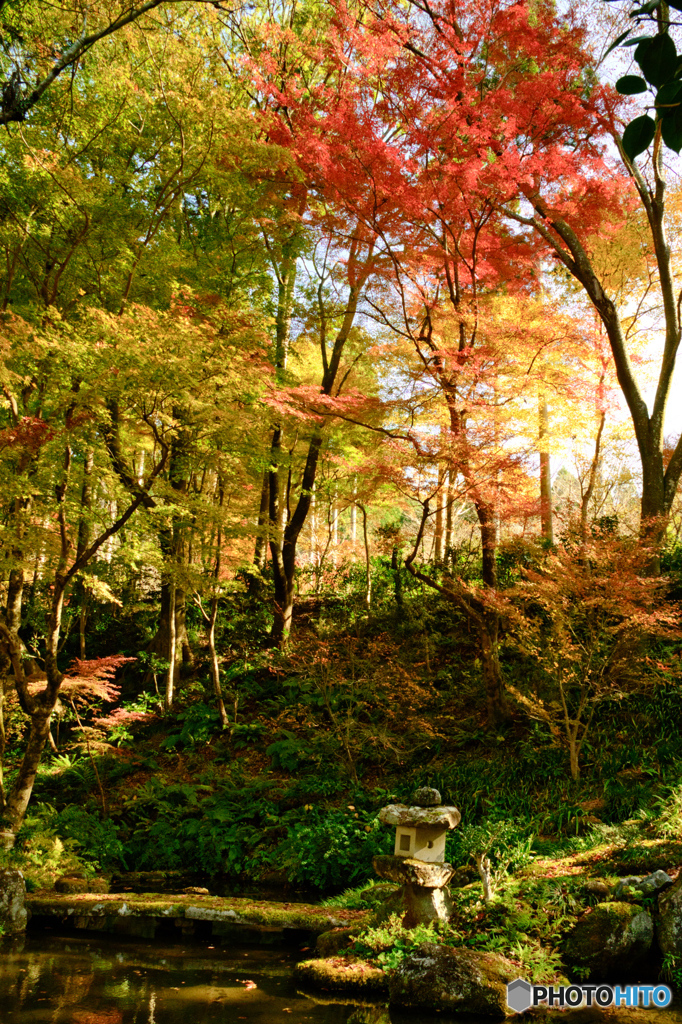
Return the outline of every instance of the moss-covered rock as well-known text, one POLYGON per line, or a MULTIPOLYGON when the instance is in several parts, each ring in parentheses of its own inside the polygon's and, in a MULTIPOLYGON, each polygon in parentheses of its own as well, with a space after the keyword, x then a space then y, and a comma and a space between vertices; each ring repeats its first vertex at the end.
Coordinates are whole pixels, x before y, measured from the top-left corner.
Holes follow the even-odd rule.
POLYGON ((331 929, 319 935, 316 941, 316 951, 324 958, 332 956, 350 945, 358 930, 349 927, 331 929))
POLYGON ((657 937, 658 945, 663 953, 678 956, 682 956, 682 876, 674 885, 660 894, 658 898, 657 937))
POLYGON ((94 894, 109 893, 109 883, 105 878, 97 877, 87 879, 87 878, 72 876, 63 876, 55 880, 55 891, 59 893, 68 894, 82 894, 89 893, 94 894))
POLYGON ((283 931, 293 930, 316 935, 334 928, 363 924, 370 914, 366 911, 327 908, 305 904, 274 902, 244 898, 207 896, 192 894, 173 895, 152 893, 138 894, 60 894, 53 892, 35 892, 30 895, 27 905, 36 916, 64 919, 76 918, 87 923, 89 918, 97 928, 111 918, 175 919, 189 921, 201 921, 283 931))
POLYGON ((391 975, 389 982, 390 1005, 405 1008, 475 1014, 499 1017, 508 1015, 512 1012, 507 1005, 507 984, 518 976, 518 968, 502 957, 492 953, 425 943, 407 957, 391 975))
POLYGON ((294 979, 301 986, 360 995, 384 995, 388 989, 387 978, 383 970, 363 960, 343 957, 329 957, 322 959, 313 959, 300 962, 295 968, 294 979))
POLYGON ((633 904, 622 902, 611 902, 600 904, 586 912, 577 922, 566 940, 564 954, 569 965, 580 970, 591 980, 611 980, 616 970, 620 978, 637 964, 651 948, 654 930, 652 917, 649 912, 633 904))
POLYGON ((0 871, 0 927, 1 933, 8 936, 18 934, 25 931, 27 922, 26 897, 26 887, 23 873, 16 869, 7 869, 0 871))

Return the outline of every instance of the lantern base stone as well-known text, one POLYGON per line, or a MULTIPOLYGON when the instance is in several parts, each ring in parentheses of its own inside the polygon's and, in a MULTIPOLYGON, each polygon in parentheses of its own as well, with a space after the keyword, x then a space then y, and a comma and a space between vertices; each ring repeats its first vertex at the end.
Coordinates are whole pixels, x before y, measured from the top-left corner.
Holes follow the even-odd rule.
POLYGON ((385 855, 374 858, 374 868, 378 875, 402 885, 401 894, 402 905, 404 909, 403 924, 405 928, 412 928, 419 924, 428 924, 434 921, 448 921, 452 911, 451 899, 445 887, 454 873, 454 869, 451 864, 427 862, 412 858, 385 855))
POLYGON ((402 898, 405 911, 402 922, 404 928, 413 928, 419 924, 427 924, 438 921, 447 922, 452 914, 452 903, 449 893, 446 889, 421 887, 416 885, 406 884, 402 891, 402 898))

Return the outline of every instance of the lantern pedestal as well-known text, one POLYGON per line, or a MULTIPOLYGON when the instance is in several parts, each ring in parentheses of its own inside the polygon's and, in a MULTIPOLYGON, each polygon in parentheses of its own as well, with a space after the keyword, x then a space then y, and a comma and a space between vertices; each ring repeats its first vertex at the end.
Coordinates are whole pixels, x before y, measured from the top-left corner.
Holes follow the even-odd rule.
POLYGON ((433 921, 448 921, 452 909, 451 902, 445 887, 454 873, 454 869, 450 864, 441 862, 431 863, 417 859, 386 855, 375 857, 373 862, 376 873, 381 877, 402 885, 402 900, 405 911, 403 922, 404 927, 411 928, 421 923, 427 924, 433 921))

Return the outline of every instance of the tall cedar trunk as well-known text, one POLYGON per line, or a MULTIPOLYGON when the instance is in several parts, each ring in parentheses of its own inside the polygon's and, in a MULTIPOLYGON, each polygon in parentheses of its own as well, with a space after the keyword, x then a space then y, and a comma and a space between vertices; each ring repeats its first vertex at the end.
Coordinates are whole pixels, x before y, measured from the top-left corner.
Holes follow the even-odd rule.
MULTIPOLYGON (((213 571, 213 591, 210 616, 207 616, 200 604, 207 626, 207 637, 210 659, 210 669, 212 684, 222 727, 226 728, 228 724, 228 718, 223 698, 220 679, 220 667, 215 644, 215 631, 218 609, 218 589, 220 582, 222 559, 222 548, 223 538, 222 523, 217 528, 216 543, 216 550, 213 571)), ((225 492, 223 479, 219 474, 217 483, 219 507, 223 509, 225 492)))
POLYGON ((168 585, 169 598, 167 652, 168 667, 166 677, 164 707, 167 712, 171 710, 174 701, 175 689, 177 637, 176 628, 176 602, 177 590, 173 580, 168 585))
MULTIPOLYGON (((187 598, 184 590, 176 586, 174 596, 175 613, 173 618, 175 634, 175 663, 174 680, 177 687, 182 671, 191 669, 193 663, 193 657, 186 626, 187 598)), ((167 660, 169 650, 171 618, 170 610, 173 596, 171 592, 173 588, 169 581, 165 581, 161 588, 161 605, 157 630, 155 635, 148 645, 147 651, 167 660)))
POLYGON ((254 557, 254 564, 262 571, 265 567, 267 557, 269 516, 268 515, 269 499, 268 472, 266 468, 263 473, 258 519, 258 530, 256 538, 254 557))
MULTIPOLYGON (((187 535, 192 528, 181 515, 173 515, 171 525, 159 532, 159 544, 165 560, 170 566, 168 576, 173 578, 173 599, 171 603, 171 584, 168 578, 162 585, 160 614, 157 634, 148 646, 148 651, 167 659, 170 648, 170 610, 172 602, 175 612, 172 625, 175 636, 175 667, 174 688, 177 684, 181 668, 187 669, 193 666, 194 660, 186 627, 186 593, 182 586, 177 586, 178 578, 182 579, 182 569, 188 564, 190 543, 187 535)), ((173 417, 180 425, 172 440, 168 464, 168 482, 177 496, 178 503, 183 503, 190 488, 191 470, 191 456, 194 441, 192 427, 186 425, 189 420, 185 410, 179 407, 173 407, 173 417)))
POLYGON ((7 678, 4 669, 0 674, 0 814, 4 813, 6 802, 4 771, 4 757, 6 746, 6 734, 4 710, 7 678))
POLYGON ((550 459, 548 444, 549 422, 549 412, 546 397, 542 394, 539 398, 539 434, 540 480, 541 517, 541 528, 542 536, 549 544, 553 544, 553 518, 550 459))
POLYGON ((210 617, 207 626, 207 636, 210 659, 210 669, 212 685, 217 707, 223 729, 228 726, 228 717, 225 706, 220 681, 220 668, 215 643, 215 629, 218 607, 218 599, 215 595, 212 600, 210 617))

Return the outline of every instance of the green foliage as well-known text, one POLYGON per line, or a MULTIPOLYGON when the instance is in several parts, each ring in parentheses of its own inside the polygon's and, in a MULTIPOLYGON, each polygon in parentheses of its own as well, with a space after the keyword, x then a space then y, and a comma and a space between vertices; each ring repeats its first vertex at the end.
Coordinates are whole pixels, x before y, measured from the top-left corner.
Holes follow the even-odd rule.
POLYGON ((51 823, 57 835, 66 842, 70 842, 78 851, 80 857, 94 867, 106 871, 122 866, 127 867, 124 855, 124 847, 119 835, 119 827, 109 818, 104 819, 82 807, 69 806, 55 816, 51 823))
POLYGON ((501 820, 493 821, 487 818, 477 824, 464 825, 457 830, 455 841, 461 853, 473 858, 477 856, 493 854, 498 861, 515 870, 526 865, 531 859, 532 836, 527 835, 527 824, 517 820, 501 820))
MULTIPOLYGON (((655 96, 656 119, 647 114, 639 116, 627 125, 622 138, 623 150, 631 161, 648 149, 655 136, 656 128, 660 123, 662 139, 667 147, 678 153, 682 147, 682 68, 675 43, 667 30, 661 31, 661 24, 656 24, 658 30, 654 36, 638 36, 625 42, 629 32, 620 35, 614 45, 635 46, 634 57, 644 77, 626 75, 619 78, 616 83, 616 89, 623 95, 633 95, 646 92, 649 87, 655 96)), ((631 15, 637 20, 655 17, 654 11, 659 7, 659 0, 635 8, 631 15)))
POLYGON ((641 115, 628 124, 623 135, 623 147, 630 160, 634 160, 637 156, 646 150, 653 140, 656 128, 656 122, 648 115, 641 115))
POLYGON ((366 929, 358 936, 352 947, 352 952, 364 959, 373 960, 385 970, 396 969, 412 950, 425 943, 441 942, 448 939, 452 941, 454 934, 451 929, 438 928, 434 923, 427 925, 420 924, 411 930, 403 928, 401 916, 393 913, 384 924, 366 929))
POLYGON ((25 819, 16 836, 15 844, 12 850, 2 854, 1 862, 7 866, 18 867, 24 871, 27 882, 27 888, 43 888, 51 885, 56 875, 76 870, 94 870, 96 865, 82 856, 82 851, 79 845, 73 838, 59 836, 58 815, 54 807, 47 804, 37 803, 25 819))
POLYGON ((241 722, 232 726, 231 730, 232 744, 235 750, 240 750, 245 748, 250 745, 258 744, 266 731, 266 726, 260 722, 241 722))
MULTIPOLYGON (((390 887, 382 884, 378 886, 373 883, 364 883, 359 886, 347 889, 341 893, 323 899, 321 905, 327 907, 336 907, 351 910, 369 909, 377 906, 387 898, 390 887)), ((393 890, 397 892, 397 887, 393 890)))
POLYGON ((218 712, 213 706, 209 706, 202 702, 197 702, 174 714, 174 720, 181 725, 177 731, 170 732, 161 742, 161 749, 173 749, 179 746, 190 747, 207 743, 213 736, 222 731, 222 726, 218 712))
POLYGON ((371 814, 331 809, 325 813, 312 808, 305 821, 295 823, 280 846, 278 853, 292 881, 308 884, 321 889, 367 879, 373 875, 372 860, 377 854, 391 852, 393 841, 386 828, 371 814))
POLYGON ((678 992, 682 990, 682 958, 672 953, 666 953, 663 957, 660 974, 662 980, 671 984, 678 992))
POLYGON ((295 734, 283 728, 280 732, 281 738, 272 743, 266 748, 266 752, 272 761, 273 767, 280 768, 293 773, 298 769, 300 761, 306 754, 307 748, 306 744, 297 738, 295 734))
POLYGON ((530 862, 533 837, 527 834, 527 826, 522 822, 511 820, 492 821, 486 818, 478 824, 466 825, 457 830, 456 843, 461 855, 467 856, 475 862, 484 885, 486 899, 493 894, 510 869, 518 869, 530 862))

